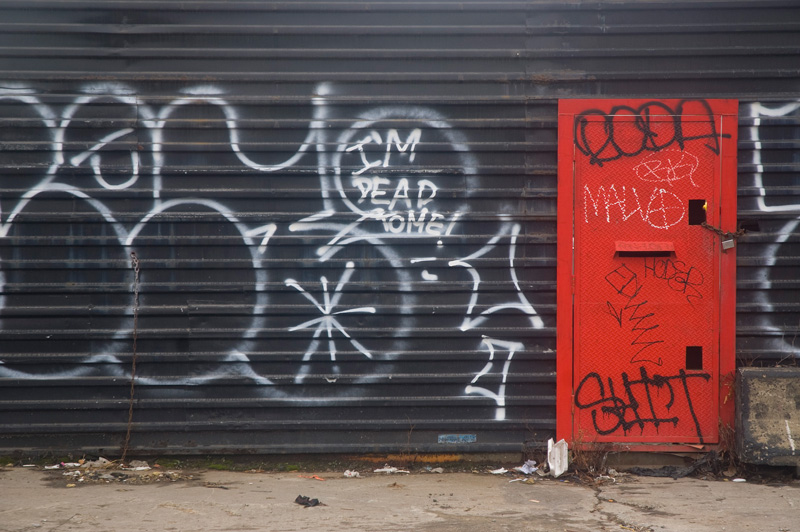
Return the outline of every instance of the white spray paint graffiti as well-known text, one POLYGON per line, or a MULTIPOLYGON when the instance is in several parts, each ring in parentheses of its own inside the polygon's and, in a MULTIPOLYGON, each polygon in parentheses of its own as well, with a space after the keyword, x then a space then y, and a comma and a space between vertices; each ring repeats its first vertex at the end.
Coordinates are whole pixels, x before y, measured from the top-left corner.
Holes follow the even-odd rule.
POLYGON ((640 220, 653 228, 666 230, 683 221, 685 210, 683 200, 673 192, 660 186, 674 187, 675 182, 686 180, 693 186, 698 187, 693 178, 700 164, 697 156, 685 150, 668 149, 651 155, 634 167, 635 176, 642 181, 657 184, 647 196, 645 192, 641 197, 636 187, 616 184, 600 185, 594 191, 586 184, 583 191, 584 211, 584 222, 588 224, 596 218, 604 219, 606 223, 626 222, 637 213, 640 220))
MULTIPOLYGON (((534 330, 545 325, 522 289, 515 264, 522 225, 498 215, 495 232, 479 249, 464 256, 448 256, 447 243, 470 208, 466 197, 457 198, 453 191, 469 194, 477 174, 477 162, 465 139, 437 110, 417 106, 386 106, 367 109, 333 140, 328 134, 330 84, 318 84, 311 99, 313 114, 306 137, 286 159, 272 164, 262 163, 243 146, 240 113, 216 86, 197 86, 158 108, 124 84, 97 84, 83 87, 85 93, 60 110, 42 101, 32 90, 24 87, 0 90, 0 100, 28 105, 51 136, 49 151, 53 156, 41 179, 18 197, 6 216, 0 219, 0 238, 14 237, 35 201, 57 194, 82 202, 111 228, 113 244, 119 257, 127 257, 141 242, 158 237, 171 221, 185 219, 188 213, 214 214, 219 224, 230 228, 246 252, 254 296, 239 337, 208 373, 187 377, 141 376, 141 383, 197 385, 235 374, 271 386, 273 381, 256 370, 248 354, 269 324, 264 311, 269 307, 268 282, 281 282, 292 294, 310 304, 309 315, 286 327, 285 332, 305 335, 309 342, 293 380, 298 385, 309 378, 311 359, 325 358, 330 364, 326 381, 335 382, 340 370, 336 364, 343 347, 369 361, 376 358, 369 342, 352 333, 341 320, 378 318, 379 306, 345 301, 348 286, 362 268, 347 252, 355 244, 368 246, 391 267, 401 302, 396 321, 390 323, 398 340, 395 350, 382 350, 385 361, 401 355, 404 335, 410 334, 415 282, 438 283, 439 276, 433 268, 422 269, 414 279, 407 265, 444 260, 448 268, 466 271, 473 284, 458 331, 465 334, 483 325, 491 315, 505 310, 522 314, 534 330), (195 196, 166 197, 164 170, 168 155, 165 134, 171 119, 181 110, 196 106, 219 110, 231 155, 255 172, 271 173, 291 168, 307 157, 315 157, 322 209, 286 225, 289 234, 321 238, 314 278, 268 279, 266 263, 280 226, 276 221, 246 221, 220 198, 195 196), (105 103, 127 108, 130 122, 104 129, 76 155, 67 153, 71 128, 83 111, 105 103), (506 250, 511 301, 482 303, 482 272, 476 262, 493 251, 506 250), (149 206, 139 218, 109 206, 109 193, 135 190, 150 193, 149 206), (409 256, 408 249, 392 245, 399 241, 417 240, 438 253, 438 258, 425 254, 409 256), (94 186, 71 182, 71 173, 84 168, 90 171, 94 186), (446 162, 426 166, 424 146, 434 146, 446 162), (103 159, 122 145, 129 159, 109 165, 103 159), (141 151, 142 136, 149 139, 150 150, 141 151), (341 272, 334 271, 333 258, 345 266, 341 272), (149 157, 151 167, 145 172, 144 156, 149 157)), ((519 341, 481 336, 476 347, 488 353, 488 362, 465 387, 463 393, 487 397, 496 404, 495 420, 506 418, 506 385, 512 358, 526 347, 519 341), (492 375, 500 384, 489 385, 492 375)), ((117 376, 126 376, 124 358, 131 329, 122 322, 112 338, 118 342, 66 369, 28 371, 15 368, 0 358, 0 377, 51 379, 89 375, 98 367, 117 376)), ((679 161, 668 168, 652 167, 647 175, 666 171, 665 183, 685 177, 684 162, 679 161)), ((0 269, 0 282, 5 286, 7 275, 0 269)), ((7 306, 4 294, 0 308, 7 306)))
POLYGON ((643 209, 639 194, 635 187, 619 186, 619 192, 617 184, 610 184, 607 189, 601 184, 594 193, 588 185, 584 185, 584 203, 585 223, 590 223, 590 211, 594 212, 594 217, 604 219, 606 223, 629 220, 634 214, 638 214, 642 221, 655 229, 667 229, 679 223, 684 218, 685 210, 682 200, 676 195, 665 189, 656 187, 652 191, 643 209))
POLYGON ((653 154, 638 165, 634 167, 637 177, 643 181, 659 183, 664 183, 671 186, 676 182, 686 178, 695 187, 700 187, 694 182, 693 177, 700 164, 698 157, 684 150, 669 149, 653 154))
POLYGON ((495 418, 497 420, 504 420, 506 413, 505 407, 506 403, 505 390, 510 366, 514 353, 524 348, 524 345, 518 342, 511 342, 493 339, 485 336, 482 343, 489 353, 489 360, 483 369, 475 376, 470 385, 466 386, 466 393, 471 394, 477 394, 492 398, 498 405, 495 418), (507 353, 501 369, 502 381, 496 393, 482 386, 476 385, 481 378, 494 369, 495 359, 495 355, 499 352, 503 352, 507 353))
POLYGON ((754 179, 754 184, 758 191, 757 201, 758 209, 763 212, 783 212, 796 213, 800 212, 800 203, 785 205, 771 205, 767 203, 767 191, 764 182, 764 175, 765 167, 762 158, 762 140, 760 130, 762 117, 782 117, 796 115, 800 110, 800 101, 774 107, 757 102, 749 105, 750 116, 753 120, 753 125, 749 128, 750 138, 755 144, 752 153, 752 163, 756 168, 754 179))
POLYGON ((527 315, 532 328, 539 329, 544 327, 543 321, 526 298, 520 286, 514 263, 516 255, 516 244, 521 228, 519 224, 506 224, 501 229, 483 248, 467 257, 451 261, 449 266, 466 268, 473 280, 473 288, 469 304, 463 321, 460 330, 467 331, 479 326, 492 314, 501 310, 510 309, 519 311, 527 315), (513 301, 499 305, 494 305, 481 312, 479 316, 474 316, 474 312, 480 293, 481 278, 479 270, 471 265, 474 260, 484 255, 494 248, 504 237, 508 237, 510 243, 508 247, 508 257, 509 263, 508 270, 513 284, 516 289, 517 301, 513 301))
MULTIPOLYGON (((786 353, 790 356, 800 357, 800 345, 797 341, 796 334, 790 334, 787 338, 785 328, 780 324, 774 323, 770 315, 775 309, 769 295, 770 290, 777 291, 781 289, 780 284, 776 284, 770 276, 772 267, 776 266, 781 246, 788 242, 792 236, 800 232, 800 199, 781 203, 774 197, 770 197, 766 180, 769 164, 764 153, 769 147, 769 139, 765 139, 762 132, 764 119, 779 119, 783 117, 800 117, 800 101, 783 104, 766 104, 758 102, 747 105, 752 124, 748 129, 749 139, 754 143, 751 162, 755 169, 753 185, 756 191, 755 204, 756 210, 764 213, 782 215, 792 219, 774 230, 777 235, 776 239, 765 247, 763 255, 764 266, 758 274, 762 289, 755 292, 756 301, 766 307, 767 311, 756 318, 760 326, 771 332, 775 338, 767 340, 767 347, 775 348, 779 353, 786 353)), ((799 327, 796 323, 793 328, 799 327)))
MULTIPOLYGON (((362 313, 375 314, 375 307, 359 307, 347 308, 336 311, 343 294, 342 290, 349 280, 354 272, 355 264, 350 260, 346 265, 345 270, 331 292, 328 287, 328 279, 324 276, 320 277, 324 300, 320 302, 293 279, 287 277, 285 284, 297 290, 317 308, 322 316, 304 322, 289 329, 291 331, 314 329, 313 339, 303 358, 304 363, 316 353, 320 343, 319 337, 326 331, 328 340, 328 351, 331 362, 335 362, 337 351, 334 336, 336 331, 345 337, 350 344, 368 359, 373 359, 372 354, 356 339, 352 337, 335 317, 341 314, 362 313)), ((307 366, 303 366, 295 379, 295 383, 301 383, 307 372, 307 366)))

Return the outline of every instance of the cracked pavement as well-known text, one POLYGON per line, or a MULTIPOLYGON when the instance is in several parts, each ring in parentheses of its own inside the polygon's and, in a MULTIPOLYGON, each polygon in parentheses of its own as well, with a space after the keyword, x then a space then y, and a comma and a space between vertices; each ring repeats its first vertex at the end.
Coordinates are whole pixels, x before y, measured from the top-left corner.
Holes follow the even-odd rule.
POLYGON ((562 480, 535 477, 535 483, 509 482, 514 477, 471 473, 422 473, 385 475, 362 471, 362 478, 344 478, 341 473, 289 473, 209 471, 185 471, 172 475, 152 476, 152 482, 102 481, 76 483, 60 471, 3 467, 0 473, 0 530, 9 532, 101 530, 106 531, 287 531, 390 531, 459 532, 464 530, 558 532, 634 531, 707 532, 733 531, 800 532, 800 481, 771 485, 686 478, 677 480, 626 475, 599 485, 579 484, 574 477, 562 480), (319 499, 321 506, 306 508, 293 502, 298 495, 319 499))

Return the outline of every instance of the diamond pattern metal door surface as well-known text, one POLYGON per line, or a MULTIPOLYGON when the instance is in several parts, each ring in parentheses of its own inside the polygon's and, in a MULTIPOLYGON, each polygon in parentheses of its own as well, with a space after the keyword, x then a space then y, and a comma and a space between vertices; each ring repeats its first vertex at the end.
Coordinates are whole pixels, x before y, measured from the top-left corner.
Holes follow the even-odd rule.
POLYGON ((729 334, 730 313, 722 311, 722 295, 735 289, 727 274, 736 249, 720 235, 735 226, 735 202, 730 202, 728 187, 735 193, 736 176, 725 163, 728 150, 735 156, 735 102, 695 100, 638 101, 574 100, 560 102, 559 221, 559 307, 571 307, 568 318, 559 308, 559 329, 569 318, 573 325, 569 346, 559 330, 559 372, 565 367, 564 356, 571 358, 569 393, 562 389, 565 379, 559 378, 559 410, 569 401, 569 434, 580 441, 703 444, 719 441, 720 404, 721 334, 729 334))

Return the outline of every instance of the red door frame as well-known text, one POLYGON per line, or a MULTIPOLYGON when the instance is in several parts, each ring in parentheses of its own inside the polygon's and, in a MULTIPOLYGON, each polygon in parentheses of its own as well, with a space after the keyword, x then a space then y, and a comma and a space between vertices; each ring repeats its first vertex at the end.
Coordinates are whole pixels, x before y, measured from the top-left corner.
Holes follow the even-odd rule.
MULTIPOLYGON (((610 109, 615 106, 626 105, 635 108, 654 100, 634 99, 572 99, 559 101, 558 122, 557 273, 557 397, 556 436, 574 445, 573 423, 574 407, 573 334, 574 289, 575 285, 573 254, 574 220, 574 194, 575 118, 579 113, 592 109, 610 109)), ((720 254, 719 349, 719 414, 721 426, 733 429, 735 415, 733 393, 735 366, 736 272, 736 247, 720 254)), ((737 230, 737 148, 738 100, 702 100, 709 105, 714 115, 720 117, 720 178, 722 182, 719 218, 722 231, 733 232, 737 230)), ((701 445, 657 444, 637 445, 626 445, 627 450, 670 451, 693 451, 716 446, 713 444, 701 445)), ((656 101, 675 108, 685 101, 668 99, 656 101)))

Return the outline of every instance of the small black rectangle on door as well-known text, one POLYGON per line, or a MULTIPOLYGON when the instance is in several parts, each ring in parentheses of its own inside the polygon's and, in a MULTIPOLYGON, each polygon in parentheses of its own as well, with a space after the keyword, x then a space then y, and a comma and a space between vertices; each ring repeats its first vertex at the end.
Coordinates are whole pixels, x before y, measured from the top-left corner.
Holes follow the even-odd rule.
POLYGON ((702 346, 686 346, 686 362, 685 366, 687 370, 703 370, 703 350, 702 346))

